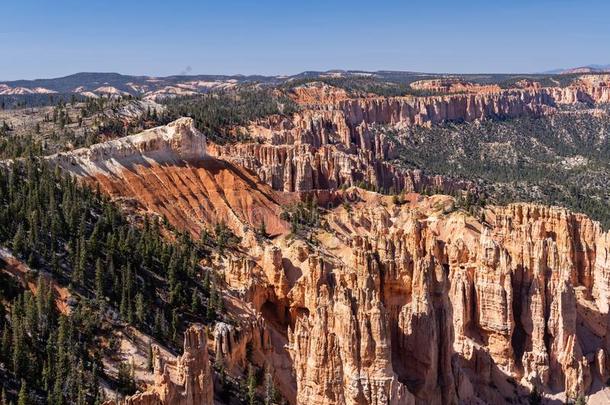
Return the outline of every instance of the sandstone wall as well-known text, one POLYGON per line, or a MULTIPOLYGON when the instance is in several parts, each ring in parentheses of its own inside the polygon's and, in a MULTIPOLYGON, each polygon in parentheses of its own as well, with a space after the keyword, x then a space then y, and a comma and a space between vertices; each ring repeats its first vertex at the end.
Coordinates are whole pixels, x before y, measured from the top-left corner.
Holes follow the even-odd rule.
POLYGON ((354 203, 350 212, 338 207, 329 217, 331 232, 319 234, 320 249, 295 244, 281 245, 284 261, 300 268, 303 274, 290 289, 289 353, 294 363, 297 385, 297 404, 455 403, 480 400, 490 403, 505 403, 508 398, 526 397, 529 389, 536 385, 542 392, 573 396, 590 392, 593 380, 606 381, 608 374, 608 285, 607 234, 588 218, 562 209, 520 204, 490 209, 486 214, 488 225, 460 213, 440 215, 449 203, 435 197, 416 207, 395 207, 387 199, 354 203))

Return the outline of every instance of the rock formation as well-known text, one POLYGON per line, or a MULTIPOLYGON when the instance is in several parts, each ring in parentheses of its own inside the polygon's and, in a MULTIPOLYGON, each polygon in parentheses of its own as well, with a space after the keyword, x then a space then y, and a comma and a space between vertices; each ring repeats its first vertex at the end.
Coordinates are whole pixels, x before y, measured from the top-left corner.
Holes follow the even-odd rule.
POLYGON ((210 154, 245 168, 256 174, 259 179, 276 190, 290 192, 298 192, 339 188, 344 186, 363 185, 388 192, 413 191, 437 191, 449 194, 457 190, 470 189, 474 188, 473 183, 441 176, 432 176, 424 174, 421 170, 404 170, 375 157, 365 150, 350 154, 332 145, 327 145, 317 148, 308 144, 288 145, 234 144, 236 145, 210 145, 210 154))
POLYGON ((89 182, 100 186, 101 190, 114 197, 143 210, 164 216, 174 225, 198 234, 205 225, 224 223, 240 236, 244 235, 244 226, 251 225, 258 227, 263 221, 271 234, 280 233, 287 229, 285 223, 279 219, 280 205, 285 199, 242 168, 207 155, 205 137, 194 126, 192 119, 182 118, 166 126, 156 128, 131 136, 48 157, 50 163, 59 165, 63 170, 89 182))
POLYGON ((458 78, 443 78, 441 79, 422 80, 411 83, 410 87, 415 90, 434 93, 467 93, 497 92, 501 91, 501 87, 497 84, 487 85, 483 85, 462 80, 458 78))
MULTIPOLYGON (((119 405, 210 405, 214 403, 213 384, 213 374, 208 354, 207 339, 207 329, 201 326, 191 326, 184 334, 184 353, 173 362, 162 358, 158 347, 153 346, 154 366, 154 372, 155 377, 154 384, 145 391, 126 398, 119 405)), ((104 405, 115 405, 115 401, 109 401, 104 405)))
POLYGON ((120 169, 127 166, 137 164, 145 164, 151 161, 158 163, 185 160, 198 160, 206 158, 206 140, 204 135, 197 131, 191 118, 180 118, 170 124, 144 131, 138 134, 125 137, 94 145, 88 148, 83 148, 50 156, 49 159, 65 170, 74 171, 78 166, 78 175, 85 175, 92 176, 99 172, 106 172, 120 169))
POLYGON ((444 177, 427 177, 417 170, 407 170, 391 164, 392 160, 400 156, 400 146, 388 133, 415 126, 430 126, 449 122, 469 122, 486 119, 513 118, 528 115, 537 116, 555 113, 559 105, 606 103, 610 101, 610 75, 584 75, 567 87, 542 87, 537 83, 520 81, 514 89, 502 89, 497 85, 483 86, 450 79, 414 82, 412 86, 417 90, 434 92, 440 94, 424 97, 406 96, 402 97, 354 96, 344 91, 318 82, 295 88, 291 96, 301 105, 301 110, 290 117, 273 117, 254 123, 244 130, 257 139, 256 143, 230 145, 210 145, 209 154, 229 160, 254 172, 264 182, 280 191, 304 191, 366 184, 374 189, 417 192, 434 190, 449 193, 459 189, 470 189, 473 185, 444 177))
POLYGON ((459 212, 443 214, 451 202, 437 199, 398 209, 387 200, 372 200, 367 195, 348 212, 343 207, 335 209, 329 216, 330 231, 318 235, 320 249, 309 249, 306 261, 299 264, 303 274, 289 293, 294 327, 289 334, 291 356, 294 360, 298 387, 297 403, 386 403, 397 385, 418 403, 455 403, 480 399, 490 403, 501 403, 524 394, 523 388, 536 386, 543 392, 564 392, 571 396, 588 391, 594 378, 606 381, 608 269, 606 234, 588 218, 561 209, 527 205, 490 208, 486 214, 488 223, 483 224, 459 212), (332 252, 342 252, 339 259, 332 252))
MULTIPOLYGON (((223 219, 242 238, 242 249, 213 264, 221 270, 227 286, 257 315, 239 325, 217 324, 214 333, 214 354, 238 374, 244 366, 246 345, 254 346, 256 364, 273 369, 274 379, 290 403, 318 405, 345 404, 413 404, 502 403, 523 400, 532 387, 559 397, 586 393, 609 378, 610 236, 594 221, 561 208, 524 204, 487 208, 478 219, 456 208, 452 197, 405 194, 406 202, 357 188, 337 189, 360 182, 381 188, 410 191, 429 187, 444 192, 469 185, 398 168, 389 162, 400 151, 388 136, 374 130, 375 126, 427 125, 448 120, 473 120, 492 117, 551 113, 559 103, 604 102, 608 96, 605 79, 595 76, 565 88, 542 88, 535 86, 477 94, 464 93, 431 97, 349 98, 324 90, 334 104, 303 109, 290 118, 273 117, 248 127, 258 143, 219 146, 206 143, 187 119, 137 137, 49 158, 85 181, 98 183, 106 193, 167 217, 172 224, 195 234, 223 219), (325 207, 321 217, 322 225, 304 239, 289 234, 287 224, 277 219, 285 204, 315 192, 325 207), (255 239, 253 229, 263 221, 275 237, 255 239)), ((204 387, 184 371, 176 384, 161 372, 154 388, 139 396, 153 401, 197 395, 187 387, 204 387)), ((208 362, 180 360, 178 370, 197 370, 208 362)), ((312 102, 312 88, 298 96, 312 102)))
MULTIPOLYGON (((607 380, 608 324, 608 235, 587 217, 562 209, 523 204, 487 208, 483 222, 453 209, 453 200, 448 197, 416 197, 400 207, 388 198, 351 188, 343 196, 350 208, 341 206, 326 213, 327 227, 316 234, 316 245, 284 237, 274 240, 273 261, 263 255, 257 265, 250 265, 245 273, 258 293, 247 298, 275 327, 288 332, 288 350, 296 378, 296 403, 330 404, 391 403, 460 403, 482 400, 488 403, 505 403, 507 398, 524 399, 534 385, 542 392, 573 396, 590 391, 593 381, 607 380), (254 285, 275 285, 275 293, 269 294, 254 285), (287 319, 276 316, 287 304, 287 319)), ((241 289, 249 280, 231 277, 230 286, 241 289)))

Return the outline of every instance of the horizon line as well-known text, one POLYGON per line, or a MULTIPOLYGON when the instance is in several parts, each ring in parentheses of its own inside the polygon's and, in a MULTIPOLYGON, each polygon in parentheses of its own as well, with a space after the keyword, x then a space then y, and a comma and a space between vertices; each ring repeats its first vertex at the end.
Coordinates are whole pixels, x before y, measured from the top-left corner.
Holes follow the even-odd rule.
POLYGON ((610 69, 610 65, 596 64, 588 64, 570 68, 560 68, 543 71, 533 72, 472 72, 430 71, 403 70, 393 69, 370 70, 358 69, 338 69, 316 70, 305 70, 292 74, 275 74, 253 73, 185 73, 162 75, 136 74, 126 73, 122 73, 115 71, 82 71, 51 77, 24 78, 12 79, 0 79, 0 83, 5 83, 23 81, 56 80, 67 78, 73 76, 87 74, 100 74, 115 75, 144 78, 194 77, 199 76, 249 77, 253 76, 257 76, 269 78, 288 78, 308 73, 331 73, 335 72, 356 73, 407 73, 423 75, 454 75, 458 76, 463 75, 548 75, 559 74, 564 71, 584 68, 601 69, 605 68, 610 69))

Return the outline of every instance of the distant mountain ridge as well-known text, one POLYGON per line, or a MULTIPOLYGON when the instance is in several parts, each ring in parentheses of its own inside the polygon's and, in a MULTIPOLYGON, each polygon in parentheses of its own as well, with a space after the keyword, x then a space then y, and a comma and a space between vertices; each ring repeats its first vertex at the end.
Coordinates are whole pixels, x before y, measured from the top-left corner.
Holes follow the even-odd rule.
POLYGON ((92 96, 105 94, 126 95, 146 95, 150 93, 160 92, 169 95, 184 95, 200 93, 213 88, 233 85, 242 82, 268 82, 276 79, 271 77, 256 75, 249 76, 205 75, 156 77, 148 76, 135 76, 112 73, 83 72, 59 78, 9 81, 0 82, 0 95, 38 94, 59 93, 63 94, 70 93, 92 96))
POLYGON ((568 73, 595 73, 610 70, 610 65, 592 65, 587 67, 565 70, 559 70, 555 73, 535 74, 497 74, 493 73, 471 74, 432 73, 406 71, 390 71, 386 70, 372 72, 357 70, 306 71, 295 75, 286 76, 244 75, 179 75, 163 77, 126 75, 118 73, 83 72, 57 78, 28 80, 0 81, 0 96, 8 96, 13 98, 13 102, 20 97, 50 97, 56 93, 59 97, 69 98, 73 94, 84 97, 115 96, 135 96, 153 100, 169 97, 197 95, 211 91, 229 89, 243 84, 256 83, 267 85, 279 85, 292 82, 303 82, 319 80, 341 82, 357 80, 368 80, 405 85, 422 79, 457 78, 480 84, 498 84, 503 87, 511 86, 520 80, 527 79, 549 85, 549 79, 555 77, 552 81, 555 86, 560 75, 568 73))
POLYGON ((554 69, 543 73, 550 74, 572 74, 595 73, 601 73, 610 72, 610 64, 605 65, 597 64, 590 64, 592 65, 579 66, 581 67, 554 69))
POLYGON ((331 70, 327 71, 306 71, 293 75, 214 75, 210 74, 194 75, 177 75, 161 77, 144 75, 138 76, 117 73, 91 72, 81 72, 63 77, 55 78, 26 80, 0 81, 0 86, 7 86, 11 88, 18 88, 29 89, 44 88, 59 93, 80 92, 82 87, 92 92, 96 87, 111 86, 121 91, 130 92, 134 91, 134 87, 141 86, 159 87, 164 86, 178 85, 188 82, 200 81, 207 82, 229 82, 244 83, 248 82, 269 83, 278 83, 291 80, 318 78, 373 76, 380 78, 399 77, 438 76, 442 75, 402 71, 383 71, 375 72, 340 70, 331 70))

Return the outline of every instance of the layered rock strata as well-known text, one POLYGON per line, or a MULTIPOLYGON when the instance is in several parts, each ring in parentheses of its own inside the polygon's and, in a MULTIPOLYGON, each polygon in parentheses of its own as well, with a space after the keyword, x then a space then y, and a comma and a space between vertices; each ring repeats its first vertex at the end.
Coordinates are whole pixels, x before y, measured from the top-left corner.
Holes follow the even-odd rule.
POLYGON ((80 175, 87 175, 92 176, 100 172, 106 172, 120 169, 135 164, 170 162, 205 159, 207 155, 206 150, 206 140, 204 135, 197 131, 191 118, 181 118, 167 125, 147 130, 140 133, 79 149, 50 156, 49 159, 64 169, 80 175))
POLYGON ((63 170, 97 186, 104 192, 136 208, 166 217, 174 225, 197 234, 206 226, 224 222, 239 236, 244 236, 244 227, 253 226, 258 227, 264 222, 268 233, 277 234, 286 230, 287 226, 279 217, 281 204, 285 202, 285 197, 276 193, 243 168, 209 156, 206 151, 206 137, 195 128, 191 118, 182 118, 166 126, 155 128, 139 134, 48 157, 50 163, 59 165, 63 170))
POLYGON ((413 126, 430 126, 448 122, 470 122, 478 120, 515 118, 526 115, 537 116, 555 113, 559 105, 610 103, 610 75, 582 76, 568 87, 545 87, 520 83, 518 88, 501 89, 497 86, 480 86, 454 81, 417 82, 413 85, 419 89, 429 88, 448 93, 424 97, 407 96, 403 97, 351 96, 345 91, 322 84, 301 86, 293 90, 293 98, 301 104, 301 110, 290 117, 272 117, 253 124, 245 129, 258 143, 210 147, 209 154, 235 162, 248 168, 276 190, 287 191, 304 191, 362 184, 388 192, 437 190, 446 193, 453 192, 457 188, 470 189, 473 185, 443 177, 427 177, 417 170, 407 170, 388 163, 401 156, 400 144, 392 133, 413 126))

